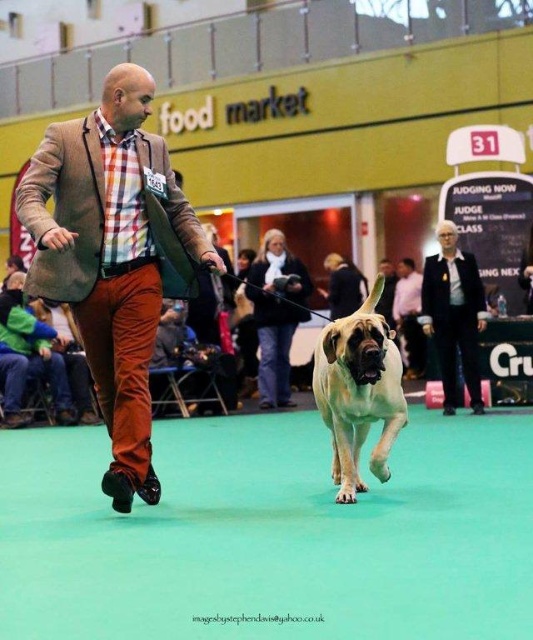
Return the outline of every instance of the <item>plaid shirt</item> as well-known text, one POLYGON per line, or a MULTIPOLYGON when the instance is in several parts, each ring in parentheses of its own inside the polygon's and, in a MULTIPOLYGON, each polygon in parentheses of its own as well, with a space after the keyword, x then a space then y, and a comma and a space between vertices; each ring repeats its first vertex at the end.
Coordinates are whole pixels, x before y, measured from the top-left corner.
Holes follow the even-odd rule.
POLYGON ((102 265, 113 266, 142 256, 155 255, 155 248, 151 238, 148 220, 144 211, 145 207, 144 187, 135 144, 137 133, 134 129, 126 133, 122 141, 117 144, 115 140, 115 133, 99 109, 94 113, 99 132, 105 176, 105 216, 104 245, 102 265))

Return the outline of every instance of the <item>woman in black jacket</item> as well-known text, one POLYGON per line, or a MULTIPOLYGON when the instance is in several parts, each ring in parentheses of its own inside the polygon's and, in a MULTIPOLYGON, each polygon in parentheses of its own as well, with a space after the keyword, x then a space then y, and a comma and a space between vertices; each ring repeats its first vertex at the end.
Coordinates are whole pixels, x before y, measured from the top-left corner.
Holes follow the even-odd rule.
POLYGON ((288 251, 284 233, 277 229, 270 229, 265 234, 260 251, 248 274, 245 294, 254 304, 254 317, 257 324, 261 354, 258 379, 261 409, 270 409, 276 407, 292 407, 297 405, 291 399, 289 354, 293 336, 299 322, 310 321, 310 312, 284 301, 284 299, 306 306, 313 287, 307 270, 303 263, 288 251))
POLYGON ((441 253, 426 258, 422 289, 422 315, 418 320, 428 338, 434 337, 441 368, 444 396, 444 416, 455 416, 458 403, 456 377, 456 364, 457 346, 461 353, 465 382, 471 397, 471 405, 475 415, 484 415, 478 359, 478 334, 486 329, 487 320, 491 315, 486 311, 485 294, 474 254, 460 251, 457 245, 459 236, 457 226, 451 220, 443 220, 437 225, 436 234, 441 247, 441 253))

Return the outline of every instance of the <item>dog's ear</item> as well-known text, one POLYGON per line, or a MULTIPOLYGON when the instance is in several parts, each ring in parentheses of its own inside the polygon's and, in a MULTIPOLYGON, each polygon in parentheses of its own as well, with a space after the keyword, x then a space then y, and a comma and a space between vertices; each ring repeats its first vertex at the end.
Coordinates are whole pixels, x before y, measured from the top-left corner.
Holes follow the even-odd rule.
POLYGON ((336 351, 337 341, 340 334, 333 323, 328 329, 325 334, 323 340, 323 349, 329 364, 334 363, 337 359, 336 351))

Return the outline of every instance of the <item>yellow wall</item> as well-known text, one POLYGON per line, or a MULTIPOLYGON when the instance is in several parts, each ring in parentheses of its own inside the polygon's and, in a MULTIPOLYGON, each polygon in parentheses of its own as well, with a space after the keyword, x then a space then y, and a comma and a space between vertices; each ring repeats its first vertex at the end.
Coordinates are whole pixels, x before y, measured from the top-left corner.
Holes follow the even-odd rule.
MULTIPOLYGON (((159 129, 158 114, 162 102, 171 101, 173 109, 185 110, 202 106, 208 95, 214 96, 215 128, 167 135, 173 166, 185 174, 185 191, 196 207, 202 207, 323 194, 442 183, 452 175, 452 169, 444 164, 447 135, 458 127, 485 123, 506 124, 524 132, 533 122, 533 75, 527 71, 533 67, 533 27, 511 31, 458 39, 292 69, 275 74, 262 74, 210 84, 158 96, 146 128, 154 133, 159 129), (307 88, 309 114, 230 126, 225 123, 225 104, 267 97, 270 84, 276 86, 278 94, 296 93, 301 85, 307 88)), ((7 227, 11 193, 16 174, 38 144, 48 122, 86 115, 89 105, 72 112, 0 121, 0 227, 7 227)), ((521 171, 533 173, 533 152, 528 148, 526 164, 521 171)), ((483 163, 484 170, 503 167, 483 163)), ((469 164, 468 171, 481 168, 469 164)))

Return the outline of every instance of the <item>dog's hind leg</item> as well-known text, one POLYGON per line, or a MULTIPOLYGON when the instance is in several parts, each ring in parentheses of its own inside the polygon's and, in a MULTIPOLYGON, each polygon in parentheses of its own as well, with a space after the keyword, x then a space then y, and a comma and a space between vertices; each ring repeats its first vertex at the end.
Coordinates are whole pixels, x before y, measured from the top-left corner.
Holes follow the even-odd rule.
POLYGON ((333 480, 334 485, 341 485, 341 469, 338 451, 334 433, 332 431, 332 440, 333 456, 331 470, 331 476, 333 480))
POLYGON ((360 455, 362 447, 366 440, 371 426, 370 422, 356 425, 354 449, 353 454, 353 459, 355 470, 355 474, 356 492, 368 492, 368 487, 360 476, 360 455))
POLYGON ((387 482, 390 479, 391 475, 387 462, 392 447, 401 429, 407 422, 407 414, 402 412, 395 415, 393 418, 386 420, 381 437, 371 454, 370 465, 371 472, 383 483, 387 482))
POLYGON ((341 470, 341 487, 336 497, 336 502, 345 504, 357 502, 356 498, 355 469, 353 461, 354 431, 352 424, 347 424, 341 423, 335 420, 334 434, 341 470))

